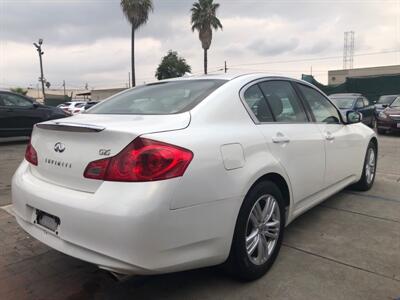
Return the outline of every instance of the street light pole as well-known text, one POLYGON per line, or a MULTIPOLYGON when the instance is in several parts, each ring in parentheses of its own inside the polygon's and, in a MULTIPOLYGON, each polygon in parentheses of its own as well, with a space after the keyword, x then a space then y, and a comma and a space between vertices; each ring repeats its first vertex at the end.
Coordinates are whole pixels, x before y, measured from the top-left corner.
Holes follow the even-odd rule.
POLYGON ((45 99, 45 89, 44 84, 45 86, 45 81, 43 73, 42 55, 44 54, 44 53, 41 48, 42 42, 43 44, 43 39, 39 39, 38 44, 34 43, 33 44, 36 48, 38 52, 39 56, 40 64, 40 70, 41 74, 40 81, 42 86, 43 102, 45 99))

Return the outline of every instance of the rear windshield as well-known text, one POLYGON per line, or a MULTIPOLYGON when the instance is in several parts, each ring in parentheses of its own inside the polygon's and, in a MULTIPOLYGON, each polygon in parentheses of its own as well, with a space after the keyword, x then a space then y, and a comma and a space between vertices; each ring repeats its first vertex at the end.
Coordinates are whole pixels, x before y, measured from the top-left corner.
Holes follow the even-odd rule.
POLYGON ((352 108, 355 101, 355 98, 340 98, 330 97, 330 98, 335 104, 338 108, 343 109, 348 109, 352 108))
POLYGON ((94 114, 138 114, 143 115, 166 114, 173 114, 188 111, 194 107, 215 90, 226 82, 226 80, 207 80, 186 80, 163 82, 141 86, 124 92, 111 97, 88 110, 87 113, 94 114))

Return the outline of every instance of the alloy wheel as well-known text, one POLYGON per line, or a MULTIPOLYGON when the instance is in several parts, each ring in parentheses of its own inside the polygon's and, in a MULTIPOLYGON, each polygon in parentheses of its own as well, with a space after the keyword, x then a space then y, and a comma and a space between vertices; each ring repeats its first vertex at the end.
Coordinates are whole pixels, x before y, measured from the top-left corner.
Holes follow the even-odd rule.
POLYGON ((249 260, 256 265, 262 265, 269 259, 277 243, 280 232, 280 209, 277 200, 271 195, 262 195, 255 203, 253 206, 247 221, 246 234, 245 238, 246 244, 246 249, 249 260))
POLYGON ((365 174, 368 185, 369 184, 372 182, 375 174, 375 165, 376 161, 375 152, 373 148, 369 148, 366 163, 365 170, 365 174))

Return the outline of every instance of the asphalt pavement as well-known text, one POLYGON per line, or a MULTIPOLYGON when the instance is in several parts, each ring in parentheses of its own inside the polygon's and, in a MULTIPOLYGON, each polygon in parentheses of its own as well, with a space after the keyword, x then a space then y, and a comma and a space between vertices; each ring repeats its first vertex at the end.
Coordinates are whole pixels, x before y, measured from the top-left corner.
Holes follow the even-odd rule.
POLYGON ((0 207, 0 259, 0 299, 203 299, 325 299, 400 299, 400 136, 379 136, 378 170, 375 185, 370 191, 364 193, 345 190, 327 200, 300 217, 287 228, 283 247, 275 264, 267 275, 258 281, 244 284, 234 281, 216 268, 209 268, 165 275, 145 277, 133 277, 120 282, 115 281, 109 274, 88 263, 70 257, 51 249, 30 237, 19 228, 9 212, 11 197, 10 183, 11 177, 24 155, 26 142, 0 142, 0 207))

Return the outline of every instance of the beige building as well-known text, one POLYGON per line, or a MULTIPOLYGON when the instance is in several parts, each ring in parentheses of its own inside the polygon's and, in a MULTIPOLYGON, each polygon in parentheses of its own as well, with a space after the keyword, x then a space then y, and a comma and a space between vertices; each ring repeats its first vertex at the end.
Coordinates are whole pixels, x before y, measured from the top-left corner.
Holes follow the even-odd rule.
MULTIPOLYGON (((43 97, 42 93, 41 88, 33 88, 29 87, 28 89, 27 87, 27 96, 28 96, 35 99, 40 102, 43 102, 43 97)), ((72 96, 73 99, 82 100, 83 100, 83 97, 80 97, 76 95, 82 93, 83 93, 87 90, 75 89, 67 89, 66 88, 65 93, 68 96, 72 96)), ((51 96, 62 96, 64 95, 64 90, 62 89, 57 89, 49 88, 51 89, 46 88, 45 91, 46 95, 51 96)))
POLYGON ((94 101, 98 101, 103 100, 126 89, 127 88, 113 88, 111 89, 97 89, 91 90, 91 100, 94 101))
POLYGON ((351 77, 359 77, 372 76, 383 75, 400 74, 400 65, 394 65, 390 66, 383 66, 377 67, 361 68, 341 70, 334 70, 328 71, 328 85, 334 85, 341 84, 345 82, 346 78, 351 77))

